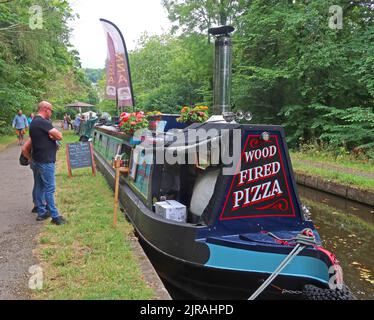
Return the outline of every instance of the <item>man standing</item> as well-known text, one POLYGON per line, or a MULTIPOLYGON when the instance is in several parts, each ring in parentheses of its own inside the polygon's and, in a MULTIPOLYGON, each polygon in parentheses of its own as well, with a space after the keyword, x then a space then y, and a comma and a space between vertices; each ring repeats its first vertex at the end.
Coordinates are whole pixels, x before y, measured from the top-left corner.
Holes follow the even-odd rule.
POLYGON ((23 137, 25 133, 25 129, 28 128, 28 122, 26 116, 22 114, 22 110, 19 110, 18 113, 13 120, 12 126, 16 129, 16 133, 18 138, 18 145, 23 145, 23 137))
POLYGON ((41 101, 38 106, 38 114, 33 120, 30 126, 30 137, 32 141, 32 151, 33 167, 35 171, 35 186, 36 184, 35 198, 38 216, 36 220, 41 221, 47 219, 49 216, 43 197, 48 204, 53 224, 60 225, 65 224, 66 220, 60 215, 55 205, 54 195, 55 191, 55 166, 57 147, 56 141, 62 140, 62 133, 53 127, 51 122, 49 121, 52 115, 52 105, 46 101, 41 101))
MULTIPOLYGON (((32 193, 32 198, 34 206, 31 212, 33 213, 37 213, 36 196, 36 192, 38 188, 41 188, 41 186, 38 186, 37 183, 40 183, 40 179, 36 179, 37 175, 32 161, 32 141, 30 137, 25 143, 22 148, 22 155, 27 158, 30 166, 30 168, 33 172, 34 183, 32 193)), ((45 196, 43 192, 42 199, 42 200, 44 204, 45 202, 47 211, 50 212, 48 205, 45 200, 45 196)))

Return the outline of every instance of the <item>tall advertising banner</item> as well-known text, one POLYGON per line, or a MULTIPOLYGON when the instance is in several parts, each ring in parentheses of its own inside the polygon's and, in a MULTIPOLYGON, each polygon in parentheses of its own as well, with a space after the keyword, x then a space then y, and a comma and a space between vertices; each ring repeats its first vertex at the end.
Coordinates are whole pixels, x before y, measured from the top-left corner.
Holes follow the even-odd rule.
POLYGON ((124 39, 118 27, 108 20, 100 19, 102 23, 106 37, 108 50, 106 65, 106 74, 107 78, 106 89, 106 98, 108 99, 117 101, 117 107, 134 106, 133 92, 132 87, 130 70, 127 51, 124 39))

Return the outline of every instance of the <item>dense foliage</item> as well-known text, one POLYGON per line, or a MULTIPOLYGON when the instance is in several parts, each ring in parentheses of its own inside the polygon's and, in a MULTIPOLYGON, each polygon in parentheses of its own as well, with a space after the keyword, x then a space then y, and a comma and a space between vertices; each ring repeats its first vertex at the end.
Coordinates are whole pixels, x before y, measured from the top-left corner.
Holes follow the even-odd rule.
MULTIPOLYGON (((158 110, 168 113, 178 113, 183 106, 212 105, 213 41, 207 35, 207 28, 223 24, 232 24, 237 29, 233 34, 234 57, 233 62, 232 100, 233 110, 252 111, 254 123, 284 124, 291 148, 309 142, 326 144, 332 148, 342 148, 373 157, 374 125, 373 120, 374 88, 374 1, 312 0, 162 0, 163 4, 174 26, 170 33, 158 36, 143 35, 134 51, 130 52, 130 61, 136 106, 135 110, 153 111, 158 110), (343 27, 334 29, 329 26, 332 14, 328 9, 333 5, 340 5, 343 11, 343 27)), ((74 17, 66 0, 10 1, 0 4, 0 127, 9 122, 16 109, 22 107, 29 113, 39 99, 49 99, 64 112, 63 105, 74 100, 81 100, 94 104, 98 103, 98 97, 90 82, 95 83, 101 96, 97 109, 116 114, 115 103, 104 99, 105 70, 81 69, 78 54, 69 44, 69 30, 65 22, 74 17), (44 23, 42 30, 30 30, 28 26, 29 13, 28 8, 34 4, 40 4, 44 10, 44 23)))
POLYGON ((67 20, 75 18, 67 0, 10 0, 0 2, 0 134, 6 132, 17 109, 21 108, 27 115, 35 110, 37 102, 43 99, 50 101, 55 107, 58 115, 62 115, 65 110, 64 105, 75 100, 81 100, 89 102, 93 102, 97 99, 96 94, 81 68, 78 52, 72 48, 69 42, 70 31, 67 25, 67 20), (42 21, 41 28, 33 27, 37 21, 35 17, 35 12, 29 9, 35 5, 39 5, 42 9, 42 21))
POLYGON ((88 78, 92 83, 97 84, 98 82, 102 77, 104 73, 104 69, 99 69, 85 68, 84 71, 88 78))
POLYGON ((137 106, 146 110, 158 109, 164 112, 176 112, 183 105, 211 104, 213 45, 207 42, 207 29, 212 26, 231 22, 237 29, 233 35, 234 51, 232 94, 233 110, 251 111, 254 115, 252 122, 285 125, 290 145, 295 147, 302 143, 314 142, 327 143, 333 148, 342 147, 352 150, 356 148, 361 149, 368 155, 373 155, 374 125, 372 121, 374 100, 374 1, 300 0, 250 0, 244 1, 228 0, 212 1, 208 0, 194 1, 187 0, 173 1, 164 0, 163 4, 168 11, 170 20, 175 23, 173 31, 178 31, 173 35, 142 37, 137 50, 130 55, 137 106), (329 24, 332 14, 328 9, 333 5, 340 5, 343 10, 343 29, 331 29, 329 24))
POLYGON ((150 36, 144 35, 140 40, 137 49, 130 53, 130 62, 132 73, 133 85, 136 103, 138 108, 148 111, 156 109, 169 113, 177 113, 182 105, 188 105, 197 103, 206 104, 211 103, 212 99, 211 75, 212 73, 212 57, 213 51, 203 35, 193 33, 186 36, 176 38, 168 35, 162 36, 150 36))

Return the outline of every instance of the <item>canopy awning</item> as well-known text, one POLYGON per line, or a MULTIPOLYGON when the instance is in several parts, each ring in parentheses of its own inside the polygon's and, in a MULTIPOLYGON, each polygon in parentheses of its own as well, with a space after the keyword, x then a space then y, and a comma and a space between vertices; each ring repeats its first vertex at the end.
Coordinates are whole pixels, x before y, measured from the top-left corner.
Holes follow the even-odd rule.
POLYGON ((74 102, 65 106, 67 108, 88 108, 93 107, 95 106, 87 103, 81 102, 75 101, 77 102, 74 102))

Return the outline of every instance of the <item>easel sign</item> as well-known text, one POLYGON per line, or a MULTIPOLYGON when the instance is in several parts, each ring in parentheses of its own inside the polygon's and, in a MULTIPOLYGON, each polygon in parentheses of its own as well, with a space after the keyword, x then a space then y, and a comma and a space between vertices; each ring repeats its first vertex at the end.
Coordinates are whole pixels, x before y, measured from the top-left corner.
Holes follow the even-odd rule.
POLYGON ((96 169, 94 160, 93 155, 93 148, 91 142, 80 142, 78 143, 66 144, 66 156, 68 169, 68 173, 70 178, 72 177, 72 169, 91 167, 92 169, 92 173, 95 177, 96 173, 96 169))

